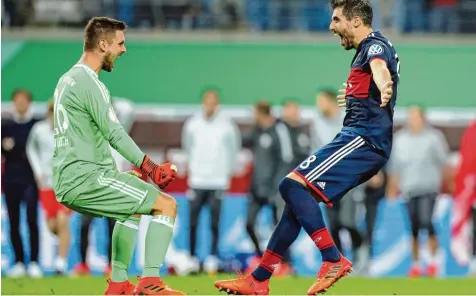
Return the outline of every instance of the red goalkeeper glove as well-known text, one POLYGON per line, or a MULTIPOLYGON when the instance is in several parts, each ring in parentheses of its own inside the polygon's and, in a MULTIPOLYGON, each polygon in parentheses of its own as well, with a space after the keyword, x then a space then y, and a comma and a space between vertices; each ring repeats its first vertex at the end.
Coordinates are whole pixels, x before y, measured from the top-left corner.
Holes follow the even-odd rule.
POLYGON ((167 187, 171 182, 175 180, 177 173, 175 165, 170 163, 166 163, 162 165, 158 165, 153 162, 148 156, 145 156, 140 168, 146 173, 159 188, 163 189, 167 187))

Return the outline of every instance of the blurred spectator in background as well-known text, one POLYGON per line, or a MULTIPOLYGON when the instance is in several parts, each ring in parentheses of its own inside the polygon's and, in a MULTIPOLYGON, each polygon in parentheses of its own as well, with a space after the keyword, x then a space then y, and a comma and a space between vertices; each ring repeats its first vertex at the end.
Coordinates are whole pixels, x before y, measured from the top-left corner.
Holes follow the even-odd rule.
POLYGON ((302 1, 273 0, 269 0, 269 13, 270 29, 278 31, 293 30, 299 29, 300 13, 302 10, 302 1))
POLYGON ((433 6, 431 10, 430 19, 430 27, 431 31, 439 33, 449 32, 450 33, 456 33, 458 30, 458 14, 457 10, 458 6, 458 0, 433 0, 433 6))
POLYGON ((394 27, 399 33, 418 32, 422 32, 424 30, 427 17, 426 13, 428 6, 427 0, 393 0, 394 7, 393 8, 394 17, 393 21, 394 27))
POLYGON ((362 260, 363 259, 360 253, 361 247, 363 243, 363 237, 359 231, 357 225, 357 219, 356 219, 358 203, 364 199, 363 184, 351 190, 340 200, 331 207, 327 207, 327 216, 331 234, 337 248, 343 253, 343 248, 340 236, 342 230, 346 230, 349 234, 351 239, 352 259, 354 263, 354 268, 356 272, 360 273, 363 267, 362 260))
POLYGON ((1 14, 0 19, 1 17, 1 25, 3 28, 8 27, 9 27, 10 22, 8 12, 5 11, 4 1, 0 1, 0 10, 1 14))
POLYGON ((326 89, 319 92, 316 97, 316 104, 317 110, 313 117, 313 121, 311 124, 311 151, 313 152, 319 148, 329 143, 339 133, 342 126, 345 113, 340 110, 337 104, 337 93, 331 89, 326 89))
MULTIPOLYGON (((310 140, 303 127, 301 121, 301 111, 299 103, 296 101, 291 99, 286 101, 283 106, 281 120, 287 128, 287 134, 283 134, 283 139, 289 138, 291 142, 292 154, 293 156, 291 162, 282 162, 281 174, 278 175, 277 183, 297 166, 305 159, 308 157, 310 148, 310 140)), ((284 209, 285 203, 283 199, 279 197, 277 200, 277 217, 280 217, 284 209)))
MULTIPOLYGON (((305 25, 304 29, 310 31, 327 31, 331 17, 332 13, 329 6, 330 1, 324 0, 305 0, 303 4, 304 6, 300 15, 293 16, 298 19, 302 17, 305 25)), ((293 0, 289 2, 294 2, 293 0)))
MULTIPOLYGON (((2 0, 2 24, 6 26, 24 26, 28 24, 54 24, 58 26, 80 25, 94 15, 104 15, 124 20, 130 27, 178 29, 225 29, 236 30, 244 28, 254 31, 327 31, 330 18, 329 0, 119 0, 2 0)), ((378 31, 391 26, 399 33, 407 33, 431 31, 438 32, 455 32, 461 30, 474 32, 474 10, 470 0, 369 0, 373 8, 373 28, 378 31), (462 8, 458 12, 458 5, 462 8)))
MULTIPOLYGON (((83 23, 87 23, 87 22, 91 17, 99 15, 103 15, 102 2, 104 1, 101 1, 81 0, 80 5, 81 3, 81 16, 83 23)), ((44 6, 50 9, 54 8, 54 6, 52 5, 46 5, 44 6)), ((112 17, 115 15, 109 15, 108 16, 112 17)), ((66 3, 66 1, 63 2, 66 3)))
POLYGON ((269 20, 268 15, 269 11, 268 0, 246 0, 245 11, 246 17, 249 28, 253 31, 261 31, 269 29, 269 20))
POLYGON ((39 246, 38 235, 38 190, 34 175, 26 154, 26 146, 28 137, 32 127, 39 121, 33 117, 30 107, 32 100, 32 95, 28 90, 22 89, 18 89, 13 92, 12 97, 14 109, 11 119, 2 119, 1 129, 2 149, 2 153, 4 160, 4 173, 2 177, 3 190, 9 218, 10 222, 10 237, 15 255, 15 264, 7 274, 12 277, 20 277, 24 276, 26 272, 23 245, 20 233, 20 206, 23 200, 26 205, 26 213, 29 230, 30 248, 30 263, 28 267, 28 275, 32 277, 42 277, 42 272, 38 264, 38 250, 39 246))
POLYGON ((222 202, 226 195, 229 188, 238 153, 241 147, 241 141, 239 131, 234 122, 219 109, 219 95, 218 91, 211 89, 204 92, 202 98, 203 110, 186 121, 182 133, 182 146, 188 157, 188 184, 189 188, 188 197, 190 204, 190 254, 198 267, 198 261, 196 251, 196 238, 199 214, 206 204, 210 205, 212 235, 212 248, 210 254, 205 260, 203 267, 207 273, 216 273, 219 268, 218 249, 220 217, 222 202))
POLYGON ((459 163, 456 170, 455 181, 454 204, 451 223, 452 231, 451 249, 454 257, 460 262, 466 262, 470 244, 467 235, 467 229, 472 227, 472 250, 471 254, 473 258, 470 263, 470 274, 476 275, 476 155, 475 151, 476 143, 476 121, 473 121, 465 131, 462 137, 459 154, 459 163))
MULTIPOLYGON (((80 262, 75 267, 72 274, 79 275, 90 275, 91 271, 87 263, 87 250, 89 246, 89 231, 95 217, 88 215, 82 214, 81 217, 80 244, 80 262)), ((130 133, 135 118, 133 104, 130 100, 119 98, 113 98, 112 103, 115 112, 118 119, 126 132, 130 133)), ((112 245, 111 240, 114 227, 116 221, 111 218, 103 218, 107 220, 108 234, 108 239, 109 237, 107 248, 108 252, 107 255, 107 260, 108 264, 104 271, 105 275, 110 275, 112 271, 111 264, 112 264, 111 259, 112 245)), ((110 146, 112 156, 114 159, 118 170, 124 172, 133 168, 133 166, 118 152, 110 146)))
POLYGON ((393 199, 397 197, 400 191, 407 204, 410 219, 413 238, 412 254, 413 264, 408 275, 412 277, 419 277, 422 273, 422 265, 420 261, 419 250, 420 245, 418 240, 419 230, 424 229, 428 231, 430 253, 431 257, 426 269, 426 275, 431 276, 436 276, 438 272, 437 254, 438 250, 438 242, 432 220, 433 209, 440 190, 444 170, 449 151, 447 141, 442 133, 427 124, 424 111, 421 107, 413 106, 408 109, 408 125, 395 134, 391 157, 389 163, 389 169, 388 198, 393 199))
MULTIPOLYGON (((364 203, 366 211, 365 217, 366 231, 365 242, 368 249, 368 256, 372 259, 374 255, 372 246, 373 238, 373 234, 375 226, 375 222, 378 214, 378 205, 383 198, 385 197, 386 189, 387 178, 385 170, 383 170, 374 175, 365 185, 364 199, 365 197, 364 203)), ((362 261, 366 261, 363 257, 362 261)))
MULTIPOLYGON (((350 191, 338 202, 334 203, 334 207, 327 207, 327 215, 329 227, 331 231, 331 235, 337 248, 342 252, 342 246, 339 234, 341 230, 348 230, 352 241, 353 257, 353 261, 357 262, 358 251, 361 246, 363 241, 362 237, 357 229, 356 220, 356 212, 357 202, 363 199, 363 187, 360 186, 350 191)), ((346 114, 339 109, 337 102, 337 94, 334 90, 328 89, 318 93, 316 99, 317 111, 314 117, 314 121, 311 126, 311 131, 312 147, 314 151, 331 142, 340 131, 343 124, 343 116, 346 114)))
POLYGON ((323 31, 327 30, 330 17, 329 0, 297 0, 293 1, 285 0, 246 0, 246 13, 248 21, 252 30, 261 31, 273 30, 274 31, 300 30, 317 31, 323 31))
POLYGON ((17 27, 21 27, 25 26, 33 15, 33 0, 2 0, 3 4, 3 8, 5 9, 5 13, 7 17, 7 26, 17 27))
POLYGON ((50 231, 58 237, 58 247, 57 256, 54 265, 57 274, 65 274, 67 267, 67 259, 70 240, 69 225, 68 220, 69 210, 57 201, 54 193, 52 181, 52 159, 54 151, 53 111, 54 109, 53 101, 49 100, 47 107, 47 118, 35 124, 32 129, 29 135, 26 147, 26 152, 36 180, 39 191, 40 200, 44 210, 47 221, 47 226, 50 231))
MULTIPOLYGON (((267 101, 259 101, 254 106, 254 115, 255 125, 251 133, 243 135, 243 145, 252 149, 253 155, 253 168, 251 184, 248 202, 246 228, 255 248, 256 257, 252 258, 248 267, 249 270, 256 268, 263 254, 255 229, 257 225, 257 217, 260 210, 267 205, 272 206, 275 210, 276 204, 278 182, 281 175, 280 169, 284 163, 288 164, 293 161, 293 156, 292 143, 289 136, 289 132, 285 124, 277 120, 271 113, 271 104, 267 101)), ((276 225, 276 214, 274 221, 276 225)))
POLYGON ((384 2, 390 2, 387 0, 370 0, 373 12, 372 28, 375 30, 382 30, 384 26, 385 20, 386 15, 385 15, 384 11, 386 7, 384 2))
MULTIPOLYGON (((89 246, 89 233, 90 227, 95 217, 89 215, 81 214, 80 237, 79 236, 80 252, 80 261, 75 267, 73 271, 73 275, 78 276, 84 276, 91 275, 91 270, 87 262, 87 250, 89 246)), ((112 271, 111 266, 111 250, 112 252, 111 243, 111 239, 114 226, 115 220, 111 218, 102 218, 107 220, 108 232, 107 256, 107 260, 108 264, 104 271, 105 275, 110 275, 112 271)), ((97 219, 102 219, 101 217, 97 219)))
MULTIPOLYGON (((289 162, 283 161, 279 170, 280 173, 276 175, 277 179, 275 181, 276 185, 284 177, 296 167, 308 156, 310 141, 301 124, 301 112, 299 104, 297 101, 291 99, 286 101, 283 105, 281 121, 288 130, 279 129, 281 137, 280 140, 285 143, 289 141, 289 144, 285 144, 291 147, 292 151, 292 158, 289 162)), ((280 263, 273 273, 275 277, 283 277, 292 273, 290 250, 288 250, 283 257, 280 263)), ((280 196, 276 196, 275 203, 274 220, 277 221, 284 211, 285 201, 280 196)))
POLYGON ((151 2, 153 15, 155 20, 155 25, 160 24, 161 27, 169 29, 191 29, 197 21, 199 11, 197 1, 187 0, 150 0, 151 2))
MULTIPOLYGON (((218 28, 227 29, 238 29, 240 24, 243 10, 243 0, 213 0, 207 2, 213 2, 209 6, 213 14, 214 23, 218 28)), ((203 6, 202 12, 207 13, 206 6, 202 4, 203 6)))

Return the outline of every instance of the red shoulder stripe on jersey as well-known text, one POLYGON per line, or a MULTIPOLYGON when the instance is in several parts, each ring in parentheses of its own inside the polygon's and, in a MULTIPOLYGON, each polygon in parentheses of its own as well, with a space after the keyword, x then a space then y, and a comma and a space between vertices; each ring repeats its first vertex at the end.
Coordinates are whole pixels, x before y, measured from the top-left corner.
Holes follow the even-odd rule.
POLYGON ((349 76, 347 82, 346 96, 349 96, 360 99, 365 99, 369 97, 369 90, 372 77, 370 73, 365 72, 362 68, 355 67, 357 68, 352 68, 349 76))

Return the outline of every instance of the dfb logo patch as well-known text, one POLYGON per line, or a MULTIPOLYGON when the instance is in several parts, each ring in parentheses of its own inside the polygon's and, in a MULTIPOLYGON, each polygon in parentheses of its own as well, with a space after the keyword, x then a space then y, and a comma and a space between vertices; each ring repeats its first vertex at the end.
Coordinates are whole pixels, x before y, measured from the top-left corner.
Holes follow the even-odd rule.
POLYGON ((376 44, 372 45, 369 49, 368 54, 369 56, 376 55, 383 53, 384 50, 383 47, 378 44, 376 44))

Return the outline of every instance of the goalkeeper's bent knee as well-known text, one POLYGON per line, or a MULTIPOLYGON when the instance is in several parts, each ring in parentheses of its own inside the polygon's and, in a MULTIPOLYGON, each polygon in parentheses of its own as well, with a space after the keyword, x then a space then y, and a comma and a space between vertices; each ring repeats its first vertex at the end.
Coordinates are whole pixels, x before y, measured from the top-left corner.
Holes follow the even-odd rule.
POLYGON ((158 196, 153 206, 152 213, 150 214, 155 215, 164 215, 173 218, 175 218, 177 214, 178 206, 176 201, 174 197, 165 193, 161 192, 158 196))

